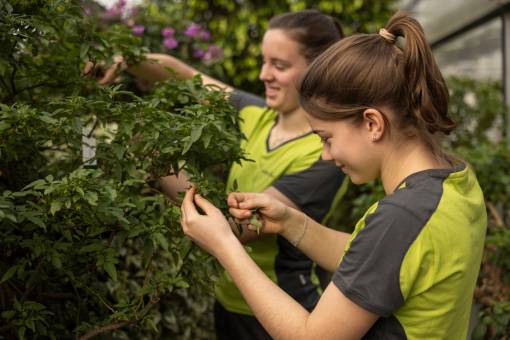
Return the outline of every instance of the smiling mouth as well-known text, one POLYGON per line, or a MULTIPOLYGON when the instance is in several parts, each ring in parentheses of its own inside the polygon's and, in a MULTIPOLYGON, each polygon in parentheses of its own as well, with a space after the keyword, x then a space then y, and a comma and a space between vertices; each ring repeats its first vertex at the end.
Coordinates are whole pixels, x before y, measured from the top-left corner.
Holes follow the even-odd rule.
POLYGON ((265 93, 266 97, 273 97, 277 95, 279 90, 278 89, 270 88, 266 88, 266 89, 265 93))

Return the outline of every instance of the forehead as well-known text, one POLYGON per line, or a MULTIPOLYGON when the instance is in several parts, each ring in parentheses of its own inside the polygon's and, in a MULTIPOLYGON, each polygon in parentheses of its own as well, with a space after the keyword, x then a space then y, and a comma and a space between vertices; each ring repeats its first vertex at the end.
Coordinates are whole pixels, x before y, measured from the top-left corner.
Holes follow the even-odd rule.
POLYGON ((262 42, 262 53, 265 58, 271 58, 285 60, 290 61, 301 60, 305 60, 303 56, 300 53, 300 47, 299 43, 290 38, 288 33, 281 29, 269 29, 264 35, 262 42))
POLYGON ((337 129, 339 124, 341 124, 341 121, 323 120, 313 116, 308 113, 307 112, 306 116, 309 123, 313 130, 318 133, 323 134, 330 134, 337 129))
POLYGON ((313 130, 320 131, 324 131, 326 130, 328 126, 328 122, 324 121, 313 116, 307 112, 306 116, 310 126, 311 126, 313 130))

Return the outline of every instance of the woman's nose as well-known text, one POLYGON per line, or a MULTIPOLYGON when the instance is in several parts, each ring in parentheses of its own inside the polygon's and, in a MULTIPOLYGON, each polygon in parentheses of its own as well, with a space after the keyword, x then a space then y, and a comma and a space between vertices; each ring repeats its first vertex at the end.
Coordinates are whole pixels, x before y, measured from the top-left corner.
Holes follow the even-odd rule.
POLYGON ((333 159, 330 153, 329 148, 327 145, 324 145, 323 148, 321 157, 323 158, 321 159, 328 161, 333 160, 333 159))
POLYGON ((265 65, 262 65, 259 76, 259 79, 262 81, 268 81, 272 80, 272 76, 270 68, 267 64, 263 64, 265 65))

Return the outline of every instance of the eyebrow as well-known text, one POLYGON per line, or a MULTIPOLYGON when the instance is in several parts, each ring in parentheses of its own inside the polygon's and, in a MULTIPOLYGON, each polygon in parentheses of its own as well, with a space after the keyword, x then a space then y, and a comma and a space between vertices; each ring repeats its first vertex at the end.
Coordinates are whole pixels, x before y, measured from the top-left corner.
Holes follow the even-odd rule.
POLYGON ((270 58, 270 61, 274 63, 276 62, 286 64, 290 64, 290 62, 282 59, 276 58, 270 58))

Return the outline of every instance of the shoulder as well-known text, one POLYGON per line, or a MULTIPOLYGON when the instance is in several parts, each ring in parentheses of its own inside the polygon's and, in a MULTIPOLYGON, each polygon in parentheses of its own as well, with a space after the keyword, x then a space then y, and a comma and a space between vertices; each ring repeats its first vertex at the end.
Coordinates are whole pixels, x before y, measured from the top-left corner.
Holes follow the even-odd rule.
POLYGON ((249 138, 251 134, 256 128, 273 124, 276 117, 276 113, 272 110, 266 107, 262 107, 251 105, 245 107, 239 112, 240 122, 240 126, 243 133, 249 138))
POLYGON ((247 92, 236 89, 234 89, 230 95, 229 98, 230 103, 239 110, 243 109, 244 107, 249 106, 265 107, 266 105, 264 98, 258 96, 247 92))
POLYGON ((402 262, 419 232, 419 222, 414 214, 403 206, 382 200, 377 203, 358 223, 356 230, 346 250, 338 268, 334 274, 332 280, 345 296, 357 304, 375 314, 386 317, 390 315, 404 303, 404 298, 400 284, 402 262))

